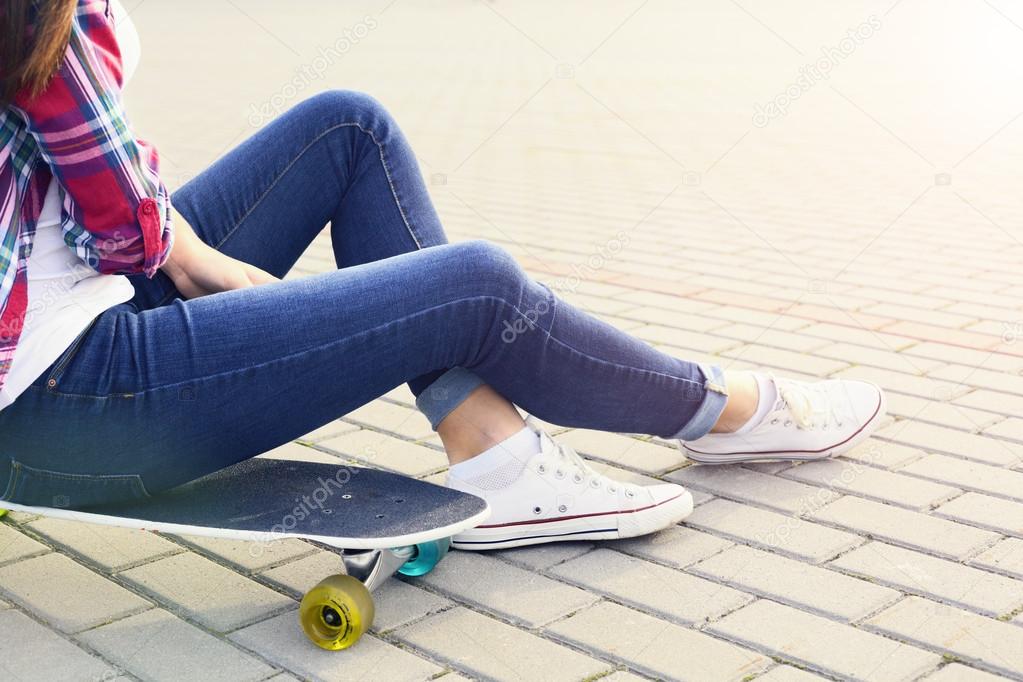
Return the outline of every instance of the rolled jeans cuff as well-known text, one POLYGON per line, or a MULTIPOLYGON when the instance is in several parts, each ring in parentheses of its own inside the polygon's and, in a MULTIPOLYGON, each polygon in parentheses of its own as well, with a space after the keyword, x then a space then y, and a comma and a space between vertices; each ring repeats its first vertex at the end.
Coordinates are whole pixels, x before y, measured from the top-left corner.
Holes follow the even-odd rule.
POLYGON ((436 430, 439 424, 477 388, 484 384, 483 380, 467 369, 456 367, 447 371, 422 392, 416 399, 417 408, 429 419, 432 428, 436 430))
POLYGON ((709 365, 699 364, 699 368, 704 377, 703 396, 700 404, 693 415, 683 428, 672 437, 685 441, 693 441, 709 433, 718 420, 726 405, 728 393, 722 369, 716 365, 709 365))

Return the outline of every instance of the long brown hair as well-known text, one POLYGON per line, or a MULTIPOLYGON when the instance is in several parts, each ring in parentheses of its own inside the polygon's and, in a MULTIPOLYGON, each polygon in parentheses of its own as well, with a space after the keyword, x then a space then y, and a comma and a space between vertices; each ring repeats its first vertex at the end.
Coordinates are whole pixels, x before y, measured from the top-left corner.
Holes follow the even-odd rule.
POLYGON ((18 92, 25 88, 34 94, 40 93, 59 68, 69 41, 72 23, 78 0, 3 0, 3 6, 0 10, 0 107, 10 103, 18 92))

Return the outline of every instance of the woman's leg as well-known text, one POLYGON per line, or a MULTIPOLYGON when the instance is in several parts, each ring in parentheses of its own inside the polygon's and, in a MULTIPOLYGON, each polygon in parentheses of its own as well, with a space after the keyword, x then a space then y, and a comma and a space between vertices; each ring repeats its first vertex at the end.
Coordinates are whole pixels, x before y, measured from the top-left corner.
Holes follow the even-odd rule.
MULTIPOLYGON (((15 404, 0 413, 0 450, 25 467, 78 476, 138 475, 149 491, 161 490, 269 450, 354 409, 414 377, 445 367, 466 367, 483 378, 501 394, 544 418, 575 426, 673 436, 691 425, 714 394, 706 389, 698 366, 665 355, 557 300, 548 289, 528 279, 507 253, 483 241, 430 248, 322 275, 168 304, 139 312, 128 303, 103 314, 72 356, 38 381, 15 404)), ((13 488, 6 496, 16 502, 47 503, 23 497, 31 492, 13 488)), ((73 487, 53 494, 67 495, 72 505, 80 502, 73 487)))
MULTIPOLYGON (((202 240, 225 254, 283 277, 329 222, 336 266, 344 268, 448 243, 427 191, 413 153, 398 125, 379 102, 361 92, 330 91, 301 102, 224 156, 175 193, 172 202, 202 240)), ((181 296, 162 273, 153 281, 138 277, 132 279, 138 293, 134 302, 140 310, 161 306, 181 296)), ((417 395, 445 372, 441 369, 409 381, 417 395)), ((480 380, 464 376, 457 383, 449 380, 449 392, 468 393, 480 380)))

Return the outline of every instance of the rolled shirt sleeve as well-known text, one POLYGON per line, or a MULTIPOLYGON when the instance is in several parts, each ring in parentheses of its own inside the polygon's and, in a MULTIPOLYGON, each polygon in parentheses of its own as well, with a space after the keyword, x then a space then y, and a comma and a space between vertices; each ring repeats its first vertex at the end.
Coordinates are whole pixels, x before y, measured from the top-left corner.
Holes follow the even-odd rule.
POLYGON ((155 148, 135 136, 121 104, 122 65, 112 20, 107 14, 105 0, 81 0, 72 27, 70 42, 59 70, 47 87, 34 97, 26 91, 16 97, 12 107, 23 116, 44 160, 64 190, 64 228, 65 240, 90 267, 103 274, 145 274, 151 278, 168 257, 173 241, 170 197, 159 175, 159 156, 155 148))

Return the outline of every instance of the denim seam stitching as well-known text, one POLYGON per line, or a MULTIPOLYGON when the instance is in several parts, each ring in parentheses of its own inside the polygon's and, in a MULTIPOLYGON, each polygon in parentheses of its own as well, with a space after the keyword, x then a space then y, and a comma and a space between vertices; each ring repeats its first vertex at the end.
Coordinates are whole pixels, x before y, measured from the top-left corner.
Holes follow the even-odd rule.
MULTIPOLYGON (((288 360, 309 353, 323 350, 381 330, 405 320, 425 314, 451 305, 480 300, 495 300, 513 309, 520 317, 527 319, 525 313, 516 305, 511 304, 504 298, 492 296, 471 296, 452 300, 420 310, 402 320, 393 320, 336 341, 323 344, 247 367, 205 375, 187 380, 148 388, 131 394, 95 395, 49 391, 50 395, 101 400, 125 396, 139 397, 151 392, 167 389, 260 368, 274 363, 288 360)), ((557 339, 546 330, 540 327, 548 339, 569 350, 596 362, 616 367, 667 378, 688 383, 702 388, 703 384, 686 378, 640 368, 630 367, 589 355, 557 339)))
POLYGON ((234 226, 214 248, 218 250, 232 238, 241 225, 262 202, 266 197, 293 168, 307 152, 329 134, 339 129, 347 127, 354 127, 369 136, 378 149, 378 153, 394 200, 405 225, 418 248, 422 249, 421 244, 410 224, 398 199, 384 155, 382 146, 371 131, 364 128, 357 122, 347 122, 334 125, 323 131, 307 144, 275 178, 236 223, 234 226))

